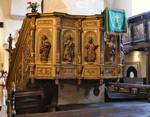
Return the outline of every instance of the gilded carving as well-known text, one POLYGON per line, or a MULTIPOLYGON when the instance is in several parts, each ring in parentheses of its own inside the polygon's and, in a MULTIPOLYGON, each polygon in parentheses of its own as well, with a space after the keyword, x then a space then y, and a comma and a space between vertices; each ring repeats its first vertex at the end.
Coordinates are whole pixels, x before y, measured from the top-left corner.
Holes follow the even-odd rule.
POLYGON ((16 83, 19 84, 21 82, 22 78, 22 64, 20 62, 18 68, 17 72, 17 76, 16 83))
POLYGON ((123 73, 122 72, 122 67, 120 66, 118 66, 116 71, 117 71, 116 75, 119 74, 123 73))
POLYGON ((87 21, 83 23, 83 26, 86 27, 93 26, 97 26, 97 21, 87 21))
POLYGON ((105 75, 104 74, 104 68, 101 68, 100 73, 101 76, 105 75))
POLYGON ((115 70, 115 66, 114 68, 112 67, 108 67, 104 69, 104 75, 107 76, 115 76, 116 68, 115 70))
POLYGON ((53 46, 54 48, 53 43, 53 38, 54 38, 52 33, 54 32, 50 30, 52 29, 50 28, 38 28, 36 32, 36 36, 35 45, 36 49, 35 47, 35 57, 36 63, 52 63, 53 55, 52 57, 53 53, 53 46))
POLYGON ((40 42, 41 40, 40 47, 40 58, 41 62, 48 62, 48 59, 51 48, 51 44, 48 39, 46 35, 42 35, 41 39, 40 42))
POLYGON ((83 66, 78 66, 77 68, 77 72, 79 76, 81 76, 83 71, 83 66))
POLYGON ((48 76, 46 77, 51 76, 52 76, 52 68, 46 67, 47 68, 43 67, 37 67, 36 70, 36 76, 48 76))
POLYGON ((120 56, 120 50, 122 49, 117 49, 120 44, 117 40, 115 35, 108 35, 104 41, 102 37, 103 29, 103 18, 95 16, 73 16, 65 14, 61 15, 61 14, 57 15, 53 14, 47 15, 42 14, 37 17, 34 16, 32 19, 28 17, 24 21, 18 41, 17 48, 13 54, 13 64, 9 67, 13 70, 10 70, 9 80, 13 79, 15 78, 14 73, 17 74, 17 72, 20 81, 22 76, 24 83, 25 79, 32 78, 47 79, 54 78, 55 80, 59 78, 61 79, 68 78, 68 79, 75 78, 86 78, 92 79, 104 78, 108 76, 114 79, 114 75, 117 77, 122 74, 122 67, 115 67, 119 65, 118 64, 117 60, 120 61, 117 56, 120 56), (22 64, 21 68, 19 64, 22 64))
POLYGON ((66 69, 63 69, 64 74, 69 74, 74 72, 74 69, 70 69, 69 67, 69 69, 65 68, 66 69))
POLYGON ((33 18, 32 17, 32 22, 30 22, 31 29, 34 30, 35 28, 35 22, 34 24, 35 19, 33 18))
POLYGON ((61 72, 61 77, 66 77, 66 78, 70 77, 70 78, 75 76, 76 75, 76 71, 75 67, 62 67, 61 72))
POLYGON ((38 20, 37 23, 37 25, 52 25, 53 23, 53 21, 51 20, 38 20))
POLYGON ((66 33, 64 36, 63 49, 63 61, 68 63, 72 63, 74 61, 75 53, 75 45, 74 40, 71 34, 70 33, 66 33))
POLYGON ((89 37, 88 42, 85 46, 85 57, 84 57, 86 62, 95 62, 96 58, 96 50, 98 47, 98 45, 94 44, 93 39, 92 37, 89 37))
POLYGON ((87 62, 96 62, 97 58, 97 51, 96 50, 98 49, 98 45, 96 44, 97 40, 96 37, 95 32, 90 32, 92 31, 86 33, 83 45, 84 49, 84 54, 83 52, 84 57, 84 61, 87 62))
POLYGON ((56 75, 59 75, 61 70, 60 67, 56 67, 56 75))
POLYGON ((75 20, 64 19, 63 22, 63 26, 66 26, 75 27, 75 24, 76 26, 75 20))
POLYGON ((84 68, 84 75, 83 73, 84 77, 99 77, 100 75, 100 69, 95 67, 96 68, 91 68, 93 67, 89 68, 84 68))
POLYGON ((112 65, 115 61, 116 51, 116 39, 114 35, 107 35, 106 45, 105 43, 106 46, 105 51, 105 59, 106 63, 111 63, 112 65))
POLYGON ((82 58, 81 52, 78 52, 78 54, 77 58, 78 64, 81 64, 81 56, 82 58))

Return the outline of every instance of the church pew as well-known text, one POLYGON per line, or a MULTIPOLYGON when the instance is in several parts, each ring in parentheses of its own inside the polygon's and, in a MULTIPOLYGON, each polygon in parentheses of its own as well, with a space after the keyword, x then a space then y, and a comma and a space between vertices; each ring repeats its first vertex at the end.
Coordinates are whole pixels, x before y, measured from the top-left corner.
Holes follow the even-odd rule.
POLYGON ((131 93, 133 89, 136 89, 137 90, 137 94, 140 94, 140 90, 145 90, 147 94, 148 95, 149 95, 150 89, 150 85, 141 84, 137 84, 123 83, 118 83, 110 82, 109 84, 115 88, 116 90, 114 91, 119 92, 119 91, 121 88, 128 89, 129 89, 130 93, 131 93))

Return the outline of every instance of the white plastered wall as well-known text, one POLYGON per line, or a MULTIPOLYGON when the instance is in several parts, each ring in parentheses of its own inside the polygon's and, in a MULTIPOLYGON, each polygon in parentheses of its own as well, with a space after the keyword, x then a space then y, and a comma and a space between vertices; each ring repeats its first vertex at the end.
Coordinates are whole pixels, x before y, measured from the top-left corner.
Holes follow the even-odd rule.
POLYGON ((127 18, 128 17, 132 16, 132 0, 113 0, 112 6, 114 7, 112 8, 119 9, 124 9, 126 13, 127 18))
MULTIPOLYGON (((4 53, 3 48, 4 34, 4 28, 0 27, 0 70, 3 69, 4 59, 4 53)), ((0 22, 3 22, 4 18, 2 10, 2 8, 0 8, 0 22)))
POLYGON ((104 0, 54 0, 56 1, 52 0, 44 0, 44 11, 45 13, 54 12, 62 12, 70 14, 85 15, 89 15, 98 14, 102 13, 100 12, 103 11, 104 7, 104 0))
POLYGON ((150 0, 132 0, 132 15, 136 15, 144 12, 150 11, 150 0))
POLYGON ((1 66, 1 62, 3 65, 3 69, 8 71, 9 61, 8 63, 9 57, 7 50, 6 52, 3 46, 4 43, 7 43, 8 37, 11 32, 13 37, 14 36, 16 32, 16 30, 20 29, 22 22, 22 18, 21 20, 19 16, 17 16, 13 17, 11 14, 11 0, 0 0, 0 22, 3 22, 4 23, 4 27, 0 29, 0 68, 1 66))

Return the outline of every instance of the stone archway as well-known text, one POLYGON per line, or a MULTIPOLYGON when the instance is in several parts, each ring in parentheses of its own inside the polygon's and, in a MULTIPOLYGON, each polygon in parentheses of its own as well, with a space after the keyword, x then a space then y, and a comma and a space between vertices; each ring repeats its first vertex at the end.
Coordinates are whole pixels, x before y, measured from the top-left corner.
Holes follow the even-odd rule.
POLYGON ((138 77, 137 71, 135 67, 131 66, 127 69, 126 77, 135 78, 133 77, 138 77))

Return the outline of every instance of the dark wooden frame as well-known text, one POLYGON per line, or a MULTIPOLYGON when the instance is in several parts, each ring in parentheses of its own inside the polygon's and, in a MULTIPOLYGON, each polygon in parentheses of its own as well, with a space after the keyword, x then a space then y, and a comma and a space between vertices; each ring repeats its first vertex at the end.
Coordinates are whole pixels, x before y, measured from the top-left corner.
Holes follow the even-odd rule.
POLYGON ((137 22, 139 23, 135 23, 133 26, 132 36, 133 34, 132 38, 133 36, 133 42, 140 42, 146 40, 144 34, 145 36, 145 27, 143 22, 137 22))
POLYGON ((131 43, 131 38, 129 38, 129 35, 127 33, 123 34, 125 33, 121 34, 121 43, 124 45, 131 43))
POLYGON ((150 40, 150 20, 148 20, 147 23, 147 39, 150 40))
POLYGON ((2 22, 0 22, 0 28, 3 28, 4 27, 4 23, 2 22))
POLYGON ((139 42, 145 42, 150 41, 150 12, 145 12, 147 13, 143 13, 129 18, 128 21, 129 35, 129 39, 131 39, 131 45, 134 44, 138 43, 139 42), (136 33, 134 29, 140 25, 142 24, 143 26, 143 36, 139 37, 140 38, 135 38, 135 33, 136 33))

